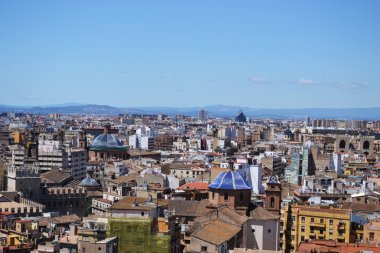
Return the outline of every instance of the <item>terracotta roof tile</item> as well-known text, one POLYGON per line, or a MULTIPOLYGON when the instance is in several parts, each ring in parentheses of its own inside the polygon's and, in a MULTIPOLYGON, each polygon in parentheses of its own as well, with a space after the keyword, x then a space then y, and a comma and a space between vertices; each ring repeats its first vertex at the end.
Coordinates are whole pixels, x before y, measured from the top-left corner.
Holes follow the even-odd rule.
POLYGON ((190 182, 183 185, 178 188, 180 190, 208 190, 208 183, 206 182, 190 182))
POLYGON ((40 219, 39 224, 41 226, 47 226, 51 223, 58 224, 56 225, 68 224, 80 221, 81 219, 75 214, 69 214, 71 215, 66 215, 55 217, 43 217, 40 219))
POLYGON ((265 209, 265 208, 258 206, 258 207, 251 211, 250 213, 250 217, 255 220, 275 220, 279 219, 279 216, 273 214, 265 209))
POLYGON ((195 220, 197 222, 203 222, 210 221, 218 219, 229 224, 239 227, 243 227, 246 222, 247 222, 248 218, 244 215, 242 215, 238 213, 230 208, 224 206, 224 207, 217 209, 214 210, 210 213, 206 215, 197 217, 195 220))
POLYGON ((61 172, 57 169, 51 169, 53 170, 41 174, 41 180, 42 182, 51 183, 60 183, 71 178, 71 176, 67 174, 61 172))
POLYGON ((212 212, 212 210, 206 208, 210 204, 206 201, 200 201, 180 200, 170 200, 169 203, 168 207, 169 211, 175 211, 175 215, 177 216, 188 217, 196 217, 204 215, 210 212, 212 212))
POLYGON ((241 228, 234 226, 219 220, 215 220, 207 224, 200 229, 193 233, 192 234, 191 236, 210 243, 215 245, 219 245, 229 240, 238 233, 241 229, 241 228))

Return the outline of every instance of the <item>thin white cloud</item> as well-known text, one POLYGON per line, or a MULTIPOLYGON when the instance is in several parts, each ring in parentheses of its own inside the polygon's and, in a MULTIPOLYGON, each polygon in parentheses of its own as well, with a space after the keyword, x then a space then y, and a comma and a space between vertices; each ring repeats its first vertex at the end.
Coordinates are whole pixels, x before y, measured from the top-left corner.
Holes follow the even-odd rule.
POLYGON ((295 82, 302 85, 317 85, 320 83, 317 81, 309 79, 302 78, 297 81, 295 82))
POLYGON ((336 84, 336 87, 344 89, 365 89, 369 87, 369 85, 368 84, 364 82, 352 81, 344 81, 346 82, 341 82, 336 84))
POLYGON ((257 77, 251 77, 250 76, 249 81, 256 84, 269 84, 272 82, 266 78, 262 77, 255 76, 257 77))

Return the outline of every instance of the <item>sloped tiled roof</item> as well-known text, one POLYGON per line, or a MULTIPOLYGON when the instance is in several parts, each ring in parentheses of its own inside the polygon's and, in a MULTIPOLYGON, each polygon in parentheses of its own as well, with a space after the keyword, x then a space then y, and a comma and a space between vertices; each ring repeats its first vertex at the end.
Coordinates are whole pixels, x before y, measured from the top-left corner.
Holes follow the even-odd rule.
POLYGON ((193 226, 192 224, 191 227, 186 230, 186 234, 189 235, 197 231, 210 222, 196 222, 194 224, 193 222, 193 226))
POLYGON ((67 174, 61 172, 57 169, 51 169, 53 170, 41 174, 41 180, 42 182, 51 183, 60 183, 71 178, 71 176, 67 174))
POLYGON ((214 211, 206 215, 198 217, 194 220, 197 222, 203 222, 210 221, 218 219, 229 224, 240 227, 244 226, 248 219, 245 215, 240 214, 228 207, 224 206, 224 207, 218 209, 212 210, 214 211))
POLYGON ((206 182, 190 182, 180 186, 178 189, 181 190, 208 190, 208 183, 206 182))
POLYGON ((352 209, 353 212, 379 212, 380 210, 380 205, 376 204, 368 203, 370 204, 354 203, 356 204, 350 203, 345 202, 343 203, 342 204, 342 208, 345 209, 352 209))
POLYGON ((210 243, 217 246, 229 240, 237 234, 241 229, 240 227, 237 227, 224 222, 220 220, 215 220, 207 224, 195 232, 191 234, 191 236, 210 243))
POLYGON ((68 224, 80 221, 81 219, 80 217, 75 214, 69 214, 71 215, 66 215, 55 217, 42 217, 38 224, 41 226, 47 226, 51 223, 53 223, 59 225, 64 224, 68 224))
POLYGON ((250 212, 250 217, 255 220, 276 220, 280 217, 276 215, 275 215, 268 211, 264 208, 259 206, 257 208, 250 212))
POLYGON ((204 215, 212 211, 212 210, 207 209, 207 206, 210 204, 206 201, 201 201, 181 200, 170 200, 169 203, 168 207, 169 211, 175 211, 175 215, 185 217, 195 217, 204 215))

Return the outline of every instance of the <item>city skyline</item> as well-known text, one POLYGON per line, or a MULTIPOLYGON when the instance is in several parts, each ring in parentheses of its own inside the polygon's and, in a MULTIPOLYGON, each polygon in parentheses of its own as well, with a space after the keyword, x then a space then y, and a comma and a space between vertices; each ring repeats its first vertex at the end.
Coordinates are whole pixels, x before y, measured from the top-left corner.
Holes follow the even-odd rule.
POLYGON ((64 2, 35 1, 31 3, 0 2, 0 45, 3 49, 0 56, 0 88, 15 92, 11 96, 3 92, 0 96, 0 104, 33 106, 69 103, 92 104, 104 104, 120 107, 168 106, 173 107, 186 107, 218 104, 244 106, 256 108, 320 108, 377 107, 376 95, 380 92, 378 66, 380 62, 379 51, 380 33, 375 25, 380 22, 376 10, 380 7, 378 1, 368 1, 364 4, 353 1, 287 2, 273 1, 269 2, 245 1, 230 3, 225 1, 195 2, 190 3, 171 1, 156 3, 141 2, 137 3, 114 2, 110 4, 98 1, 86 2, 64 2))

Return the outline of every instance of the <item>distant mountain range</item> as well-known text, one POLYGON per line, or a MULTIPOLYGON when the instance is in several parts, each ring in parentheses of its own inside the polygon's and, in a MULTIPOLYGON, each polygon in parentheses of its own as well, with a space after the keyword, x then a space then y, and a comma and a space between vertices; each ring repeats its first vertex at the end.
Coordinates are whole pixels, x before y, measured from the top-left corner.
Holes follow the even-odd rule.
POLYGON ((100 115, 131 114, 154 114, 163 113, 169 115, 183 114, 189 116, 197 116, 199 110, 203 109, 208 111, 209 116, 230 118, 235 116, 238 111, 242 110, 247 117, 252 118, 276 118, 280 119, 291 118, 305 118, 303 117, 320 118, 347 119, 367 119, 369 120, 380 119, 380 107, 366 108, 313 108, 291 109, 259 109, 248 107, 231 106, 221 105, 214 105, 199 107, 130 107, 122 108, 105 105, 88 104, 84 105, 80 104, 65 104, 61 105, 37 106, 35 107, 0 105, 0 112, 21 112, 39 114, 57 113, 64 114, 96 114, 100 115))

